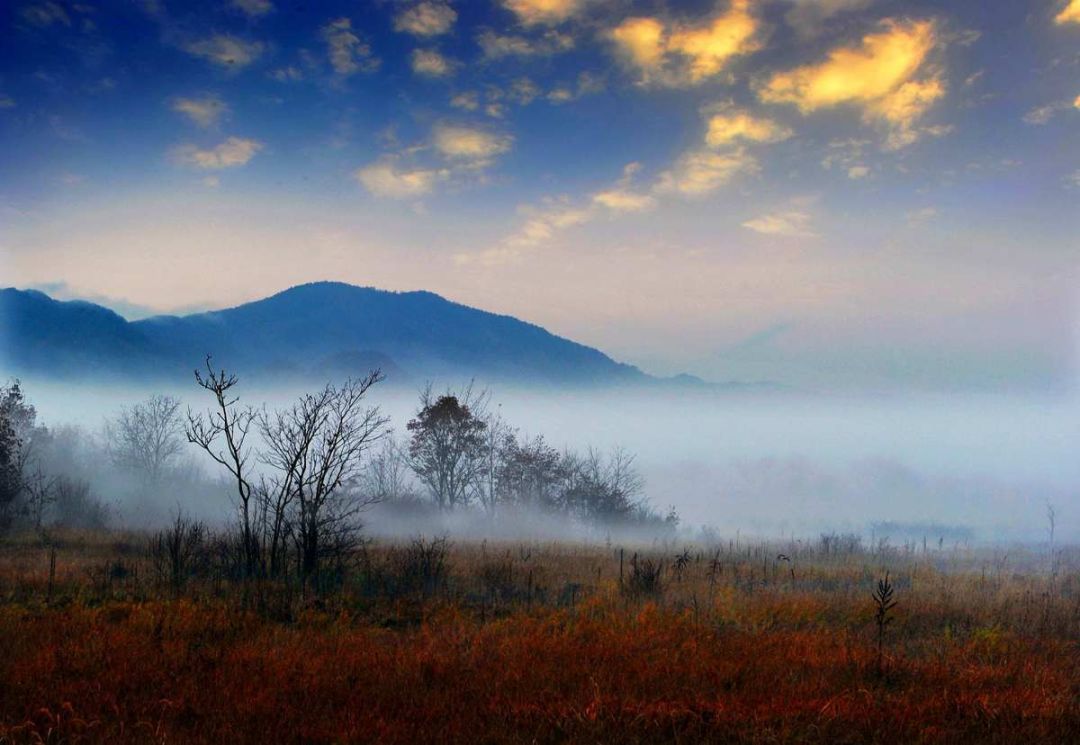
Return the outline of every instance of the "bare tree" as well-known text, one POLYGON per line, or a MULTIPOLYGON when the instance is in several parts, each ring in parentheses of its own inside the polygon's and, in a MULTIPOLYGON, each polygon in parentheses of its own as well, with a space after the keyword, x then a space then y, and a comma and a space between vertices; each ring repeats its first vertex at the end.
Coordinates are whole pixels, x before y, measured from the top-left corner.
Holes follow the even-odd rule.
POLYGON ((383 444, 370 458, 366 467, 364 477, 364 489, 371 498, 379 502, 393 502, 416 498, 415 482, 411 479, 407 459, 407 449, 389 433, 383 440, 383 444))
POLYGON ((460 397, 450 392, 435 397, 429 385, 421 394, 420 409, 407 426, 411 436, 409 447, 410 466, 429 491, 436 505, 443 509, 451 509, 465 504, 473 493, 484 464, 486 422, 475 412, 482 409, 486 398, 485 394, 475 392, 471 384, 462 392, 460 397))
POLYGON ((247 576, 253 576, 260 566, 259 545, 255 529, 255 512, 257 505, 253 500, 250 463, 251 453, 246 443, 247 437, 256 418, 256 411, 248 406, 241 406, 238 397, 231 392, 239 382, 236 376, 213 368, 211 358, 207 355, 205 377, 199 369, 194 372, 197 384, 212 395, 214 400, 210 409, 204 414, 188 411, 186 433, 188 441, 206 451, 214 461, 225 467, 235 481, 238 513, 240 517, 244 571, 247 576))
POLYGON ((154 395, 147 400, 121 410, 117 417, 106 424, 107 445, 114 464, 137 473, 145 486, 156 486, 160 484, 167 471, 181 451, 183 429, 179 413, 180 400, 166 395, 154 395))
POLYGON ((622 448, 617 448, 605 457, 597 450, 590 448, 584 456, 564 455, 568 475, 566 488, 563 497, 564 506, 584 519, 605 522, 624 520, 641 514, 645 507, 645 502, 641 494, 644 483, 634 464, 635 456, 622 448))
POLYGON ((479 472, 476 480, 475 491, 477 500, 489 515, 494 515, 497 505, 507 495, 503 484, 505 473, 504 465, 509 447, 517 441, 515 431, 502 419, 500 409, 494 411, 483 417, 486 425, 483 437, 484 441, 481 454, 479 472))
POLYGON ((305 579, 317 577, 322 559, 328 554, 346 552, 354 540, 357 514, 375 498, 361 493, 356 487, 363 470, 363 456, 367 449, 384 435, 388 419, 375 407, 365 407, 365 396, 370 388, 383 378, 377 370, 363 379, 346 381, 342 386, 327 385, 320 393, 304 395, 290 407, 260 418, 260 426, 268 450, 262 461, 276 470, 274 487, 280 499, 287 502, 293 514, 293 533, 299 554, 301 572, 305 579))

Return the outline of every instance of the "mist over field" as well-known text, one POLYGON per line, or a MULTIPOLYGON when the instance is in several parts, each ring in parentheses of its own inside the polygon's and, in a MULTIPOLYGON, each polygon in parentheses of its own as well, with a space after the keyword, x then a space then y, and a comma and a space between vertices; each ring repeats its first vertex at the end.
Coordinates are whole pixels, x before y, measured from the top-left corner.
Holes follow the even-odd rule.
MULTIPOLYGON (((634 455, 644 480, 644 494, 660 513, 675 507, 685 537, 700 535, 701 528, 723 535, 812 538, 824 531, 850 531, 893 541, 1000 542, 1038 543, 1047 540, 1046 504, 1057 506, 1057 537, 1067 541, 1080 538, 1080 513, 1070 509, 1080 478, 1080 465, 1073 448, 1080 430, 1080 402, 1065 396, 904 394, 853 397, 795 392, 751 394, 633 389, 558 391, 512 388, 491 388, 491 407, 524 436, 542 435, 555 449, 624 448, 634 455)), ((195 387, 171 389, 61 384, 29 379, 23 384, 45 426, 75 425, 99 437, 106 418, 154 393, 168 393, 199 410, 209 403, 195 387)), ((132 506, 129 486, 98 482, 98 497, 116 506, 120 522, 134 526, 160 519, 178 506, 210 521, 228 515, 228 485, 222 485, 221 494, 169 492, 132 506)), ((364 517, 368 532, 403 535, 420 532, 483 533, 473 513, 446 517, 438 524, 387 515, 375 508, 364 517)), ((373 387, 369 402, 382 408, 399 440, 417 407, 416 391, 382 384, 373 387)), ((240 395, 244 404, 280 406, 310 387, 248 387, 241 378, 240 395)), ((564 520, 531 516, 504 530, 515 536, 555 537, 568 529, 564 520)), ((197 469, 214 478, 221 476, 206 456, 192 447, 184 454, 197 469)))

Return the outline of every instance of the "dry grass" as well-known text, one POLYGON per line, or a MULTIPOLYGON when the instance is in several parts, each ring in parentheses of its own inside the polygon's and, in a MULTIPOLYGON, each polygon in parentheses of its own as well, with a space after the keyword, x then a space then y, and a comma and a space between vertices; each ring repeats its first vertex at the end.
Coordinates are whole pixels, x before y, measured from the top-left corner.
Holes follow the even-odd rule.
POLYGON ((1074 741, 1080 730, 1080 577, 1076 555, 1061 554, 1054 576, 1039 571, 1046 557, 1003 552, 883 550, 837 554, 799 543, 624 549, 615 546, 488 544, 451 545, 434 580, 431 547, 372 545, 339 577, 336 590, 314 597, 286 584, 236 584, 208 569, 187 581, 181 596, 155 578, 144 555, 144 536, 67 536, 58 551, 52 601, 47 603, 48 552, 30 543, 0 547, 0 741, 25 742, 367 742, 998 742, 1057 743, 1074 741), (879 670, 872 590, 888 568, 898 604, 883 639, 885 664, 879 670), (642 593, 630 585, 634 552, 639 563, 665 564, 659 587, 642 593))

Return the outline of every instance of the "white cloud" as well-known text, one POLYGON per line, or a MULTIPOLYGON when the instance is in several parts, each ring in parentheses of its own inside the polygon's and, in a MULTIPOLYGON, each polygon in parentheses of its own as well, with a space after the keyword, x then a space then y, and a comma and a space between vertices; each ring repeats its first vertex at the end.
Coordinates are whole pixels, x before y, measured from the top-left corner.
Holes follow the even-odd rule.
POLYGON ((479 95, 476 91, 467 91, 454 95, 449 102, 452 107, 470 111, 474 111, 478 109, 480 104, 479 95))
POLYGON ((38 27, 47 27, 57 23, 67 26, 71 26, 71 18, 62 6, 58 3, 49 1, 28 5, 22 8, 20 15, 24 21, 38 27))
POLYGON ((925 207, 913 211, 909 211, 905 216, 907 223, 912 226, 918 226, 926 223, 935 218, 938 214, 937 208, 933 207, 925 207))
POLYGON ((554 104, 567 103, 583 97, 601 92, 605 87, 605 80, 600 76, 586 71, 579 74, 575 86, 561 85, 549 91, 546 97, 548 101, 554 104))
POLYGON ((641 169, 640 163, 632 162, 623 167, 623 176, 611 187, 595 193, 591 196, 591 203, 602 206, 615 213, 648 211, 656 206, 656 200, 653 196, 635 190, 632 185, 635 176, 641 169))
POLYGON ((445 34, 451 29, 457 18, 457 13, 449 4, 437 0, 418 3, 395 16, 394 25, 395 30, 423 37, 431 37, 445 34))
POLYGON ((1046 124, 1052 119, 1054 115, 1061 111, 1068 110, 1073 105, 1066 101, 1059 101, 1033 109, 1024 115, 1023 120, 1025 123, 1035 125, 1042 125, 1046 124))
POLYGON ((339 76, 348 76, 360 71, 368 72, 378 68, 379 60, 372 55, 370 46, 362 41, 353 31, 350 19, 342 17, 326 24, 321 30, 321 35, 328 48, 328 54, 331 66, 339 76))
POLYGON ((231 35, 223 34, 216 34, 207 38, 190 42, 183 47, 188 53, 207 60, 222 67, 240 69, 249 65, 261 56, 264 50, 264 45, 260 42, 250 42, 231 35))
POLYGON ((290 65, 273 70, 270 74, 271 78, 278 82, 285 83, 300 81, 305 77, 301 69, 295 66, 290 65))
POLYGON ((855 165, 848 168, 847 175, 849 179, 856 180, 867 177, 870 173, 871 169, 864 165, 855 165))
POLYGON ((798 210, 792 210, 767 214, 744 222, 742 226, 758 233, 788 237, 812 237, 816 235, 810 228, 811 214, 798 210))
POLYGON ((238 10, 253 18, 259 17, 268 14, 274 10, 274 4, 269 0, 231 0, 231 5, 238 10))
POLYGON ((399 169, 391 159, 384 159, 356 170, 353 175, 363 187, 375 196, 398 199, 418 198, 431 192, 438 181, 446 175, 446 171, 429 169, 399 169))
POLYGON ((222 117, 229 113, 229 106, 214 94, 199 98, 193 98, 177 97, 172 100, 170 107, 173 111, 185 115, 198 126, 206 128, 216 125, 222 117))
POLYGON ((427 50, 417 49, 412 52, 410 60, 413 73, 428 77, 444 77, 453 73, 454 63, 435 50, 427 50))
POLYGON ((571 50, 575 44, 572 36, 551 29, 539 37, 533 38, 517 35, 503 35, 490 31, 484 31, 477 38, 477 42, 486 58, 495 59, 512 56, 528 57, 535 56, 549 56, 571 50))
POLYGON ((785 21, 796 30, 799 35, 804 37, 813 37, 818 35, 824 28, 826 22, 835 15, 864 9, 870 5, 873 0, 791 0, 793 6, 785 16, 785 21))
POLYGON ((592 201, 615 212, 637 212, 648 211, 656 206, 656 200, 653 196, 621 188, 615 188, 595 193, 592 197, 592 201))
POLYGON ((170 155, 173 161, 180 165, 212 170, 241 166, 250 161, 265 146, 257 140, 237 137, 230 137, 217 146, 209 149, 203 149, 193 144, 183 144, 173 148, 170 155))
POLYGON ((14 99, 6 95, 0 94, 0 109, 4 109, 15 108, 17 105, 14 99))

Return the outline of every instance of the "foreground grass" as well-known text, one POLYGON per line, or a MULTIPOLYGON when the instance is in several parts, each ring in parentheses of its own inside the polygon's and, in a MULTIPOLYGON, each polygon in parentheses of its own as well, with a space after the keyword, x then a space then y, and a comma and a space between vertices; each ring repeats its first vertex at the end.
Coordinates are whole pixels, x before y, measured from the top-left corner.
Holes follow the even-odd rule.
MULTIPOLYGON (((89 541, 60 552, 52 599, 48 598, 38 549, 9 546, 0 559, 0 742, 802 742, 839 743, 1071 742, 1080 734, 1080 621, 1075 572, 1052 577, 1011 571, 981 572, 974 557, 955 558, 957 572, 945 572, 931 561, 895 556, 800 556, 793 580, 786 562, 770 574, 768 553, 732 549, 722 569, 704 558, 690 562, 678 579, 669 568, 659 591, 643 597, 619 591, 617 554, 603 548, 462 546, 450 552, 448 577, 434 592, 390 592, 359 577, 328 597, 303 597, 282 587, 253 588, 205 579, 174 596, 138 574, 139 561, 129 557, 125 576, 112 577, 126 546, 89 541), (889 631, 883 669, 878 668, 866 581, 885 557, 895 566, 901 605, 889 631)), ((393 571, 394 548, 383 548, 367 559, 367 573, 393 571)))

